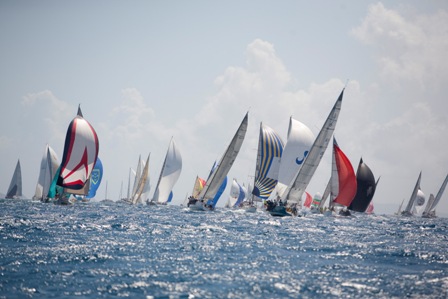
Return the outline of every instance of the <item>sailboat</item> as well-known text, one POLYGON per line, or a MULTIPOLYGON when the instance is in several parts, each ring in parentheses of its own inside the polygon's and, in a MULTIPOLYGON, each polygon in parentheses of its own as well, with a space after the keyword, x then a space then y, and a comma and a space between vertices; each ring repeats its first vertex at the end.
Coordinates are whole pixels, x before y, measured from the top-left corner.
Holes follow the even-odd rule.
POLYGON ((402 216, 411 216, 413 215, 413 211, 414 205, 418 195, 418 191, 420 190, 420 186, 421 176, 422 172, 420 172, 416 183, 413 190, 412 194, 406 207, 401 213, 402 216))
POLYGON ((356 174, 357 185, 357 189, 355 197, 349 207, 349 210, 360 212, 365 212, 369 206, 375 193, 377 183, 371 170, 364 162, 362 157, 359 162, 358 167, 356 174))
POLYGON ((34 200, 47 201, 47 197, 50 186, 53 179, 59 166, 58 157, 54 150, 47 143, 41 160, 40 169, 38 180, 35 191, 35 193, 32 199, 34 200))
POLYGON ((171 138, 170 142, 165 158, 159 178, 157 184, 155 188, 154 194, 152 199, 147 201, 147 204, 156 203, 162 204, 166 204, 168 201, 173 188, 179 177, 182 169, 182 160, 180 152, 173 138, 171 138))
MULTIPOLYGON (((191 197, 196 198, 197 198, 205 185, 206 181, 198 176, 196 176, 195 182, 191 193, 191 197)), ((189 198, 187 193, 185 197, 184 201, 182 205, 184 206, 188 206, 189 198)))
POLYGON ((92 171, 90 181, 90 186, 88 194, 82 199, 82 200, 86 202, 95 197, 97 191, 101 183, 103 175, 103 166, 101 161, 99 157, 98 157, 93 170, 92 171))
POLYGON ((225 206, 227 208, 236 208, 240 206, 243 202, 246 197, 246 192, 244 188, 239 184, 235 178, 234 177, 230 190, 230 196, 225 206))
POLYGON ((22 179, 21 170, 20 159, 19 159, 16 165, 10 184, 5 197, 7 199, 18 199, 22 197, 22 179))
POLYGON ((269 197, 276 186, 279 173, 279 169, 283 151, 284 144, 280 136, 270 127, 260 123, 259 140, 258 145, 256 166, 253 186, 254 186, 248 200, 245 201, 244 208, 253 211, 256 209, 254 202, 260 202, 269 198, 269 197))
POLYGON ((333 152, 332 165, 331 186, 330 199, 331 197, 330 210, 334 210, 335 205, 342 207, 339 212, 340 215, 345 216, 351 215, 347 208, 349 207, 355 196, 357 191, 357 182, 355 173, 351 163, 347 157, 338 145, 335 138, 333 138, 333 152))
POLYGON ((248 114, 247 112, 230 143, 214 170, 207 180, 205 186, 197 197, 190 196, 189 199, 188 206, 193 210, 201 210, 210 209, 206 205, 208 201, 214 198, 231 168, 238 154, 244 140, 248 124, 248 114))
POLYGON ((146 195, 149 191, 149 162, 150 154, 148 154, 148 156, 140 175, 138 181, 136 182, 135 191, 132 195, 130 201, 130 203, 135 205, 136 204, 140 203, 145 200, 146 195))
POLYGON ((300 202, 302 196, 321 160, 324 154, 335 128, 341 108, 344 90, 343 89, 335 103, 323 126, 305 158, 304 159, 301 166, 285 190, 278 193, 277 201, 268 203, 267 210, 273 216, 290 216, 291 214, 287 212, 287 206, 289 206, 293 214, 298 214, 297 207, 296 207, 300 202))
POLYGON ((227 208, 234 208, 239 196, 240 196, 240 186, 235 178, 234 178, 232 182, 232 184, 230 188, 230 195, 227 202, 224 207, 227 208))
POLYGON ((425 218, 436 218, 435 209, 441 198, 448 182, 448 175, 447 175, 435 198, 433 194, 430 194, 430 197, 423 213, 422 212, 422 217, 425 218))
MULTIPOLYGON (((70 203, 69 198, 70 194, 83 195, 87 195, 90 187, 90 177, 98 156, 99 146, 99 142, 98 137, 94 129, 88 121, 84 119, 80 106, 78 106, 78 112, 76 117, 71 121, 67 130, 62 161, 56 173, 54 188, 57 186, 63 188, 63 194, 58 194, 61 196, 55 203, 66 204, 70 203)), ((50 187, 49 195, 57 192, 50 187)))

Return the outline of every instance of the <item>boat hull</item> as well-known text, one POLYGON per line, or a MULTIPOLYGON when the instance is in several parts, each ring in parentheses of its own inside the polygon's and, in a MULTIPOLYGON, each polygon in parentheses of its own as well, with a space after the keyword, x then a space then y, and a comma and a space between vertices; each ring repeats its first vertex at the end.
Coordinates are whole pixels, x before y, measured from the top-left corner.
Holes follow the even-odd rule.
POLYGON ((271 210, 269 212, 270 214, 275 217, 279 217, 292 216, 292 214, 288 213, 285 206, 276 206, 271 210))

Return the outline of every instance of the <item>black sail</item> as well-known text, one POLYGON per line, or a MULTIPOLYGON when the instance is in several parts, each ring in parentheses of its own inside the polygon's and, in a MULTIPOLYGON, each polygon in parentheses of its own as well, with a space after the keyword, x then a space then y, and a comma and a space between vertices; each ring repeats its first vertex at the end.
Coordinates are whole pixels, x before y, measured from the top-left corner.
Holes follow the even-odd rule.
POLYGON ((357 179, 357 191, 354 199, 349 207, 350 210, 360 212, 365 212, 369 205, 374 195, 376 187, 375 179, 373 174, 369 167, 365 164, 361 157, 358 167, 356 175, 357 179))

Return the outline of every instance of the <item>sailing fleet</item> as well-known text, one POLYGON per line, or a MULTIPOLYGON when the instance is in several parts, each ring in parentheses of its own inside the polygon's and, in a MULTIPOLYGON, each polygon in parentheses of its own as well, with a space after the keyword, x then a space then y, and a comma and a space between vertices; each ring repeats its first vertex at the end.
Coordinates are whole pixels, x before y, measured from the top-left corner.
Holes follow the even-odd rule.
MULTIPOLYGON (((296 216, 315 214, 349 216, 353 213, 373 213, 373 199, 379 180, 375 178, 371 169, 361 158, 356 173, 350 161, 336 141, 334 133, 341 109, 344 92, 343 88, 316 138, 307 126, 294 118, 290 117, 286 143, 282 139, 272 128, 260 122, 259 136, 254 178, 247 188, 235 178, 231 181, 229 197, 224 207, 251 212, 262 210, 275 217, 296 216), (322 194, 318 191, 313 197, 306 190, 329 144, 333 136, 331 173, 326 187, 322 194), (301 203, 305 194, 305 203, 301 203)), ((103 177, 103 166, 98 156, 99 150, 99 140, 95 130, 84 117, 79 106, 77 114, 68 126, 61 163, 50 145, 46 144, 41 161, 39 175, 33 200, 67 205, 77 202, 87 202, 94 197, 103 177)), ((145 160, 139 156, 136 170, 129 168, 128 187, 127 194, 120 201, 128 204, 165 205, 172 201, 174 187, 180 176, 182 169, 182 158, 180 150, 172 136, 152 197, 149 196, 150 190, 149 164, 150 152, 145 160), (131 189, 131 175, 133 184, 131 189)), ((214 162, 207 180, 196 176, 191 194, 187 194, 183 205, 194 211, 205 211, 214 210, 227 185, 229 172, 239 153, 247 132, 249 112, 247 112, 226 149, 219 160, 214 162)), ((425 196, 420 187, 422 176, 421 171, 410 197, 403 210, 404 199, 395 215, 406 216, 420 215, 426 218, 437 218, 435 211, 448 182, 448 174, 436 195, 430 194, 425 207, 425 196)), ((18 199, 23 198, 20 160, 18 160, 5 199, 18 199)))

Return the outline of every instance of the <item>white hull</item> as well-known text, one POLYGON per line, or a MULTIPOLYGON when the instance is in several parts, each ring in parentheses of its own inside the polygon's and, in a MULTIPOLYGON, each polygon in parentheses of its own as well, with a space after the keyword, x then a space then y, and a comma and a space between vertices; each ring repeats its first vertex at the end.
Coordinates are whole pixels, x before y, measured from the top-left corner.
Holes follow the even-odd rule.
POLYGON ((199 201, 195 202, 194 204, 190 204, 189 206, 190 210, 195 211, 203 211, 207 210, 203 202, 199 201))
POLYGON ((243 210, 246 212, 251 213, 255 213, 257 209, 255 206, 245 206, 247 207, 243 207, 243 210))

